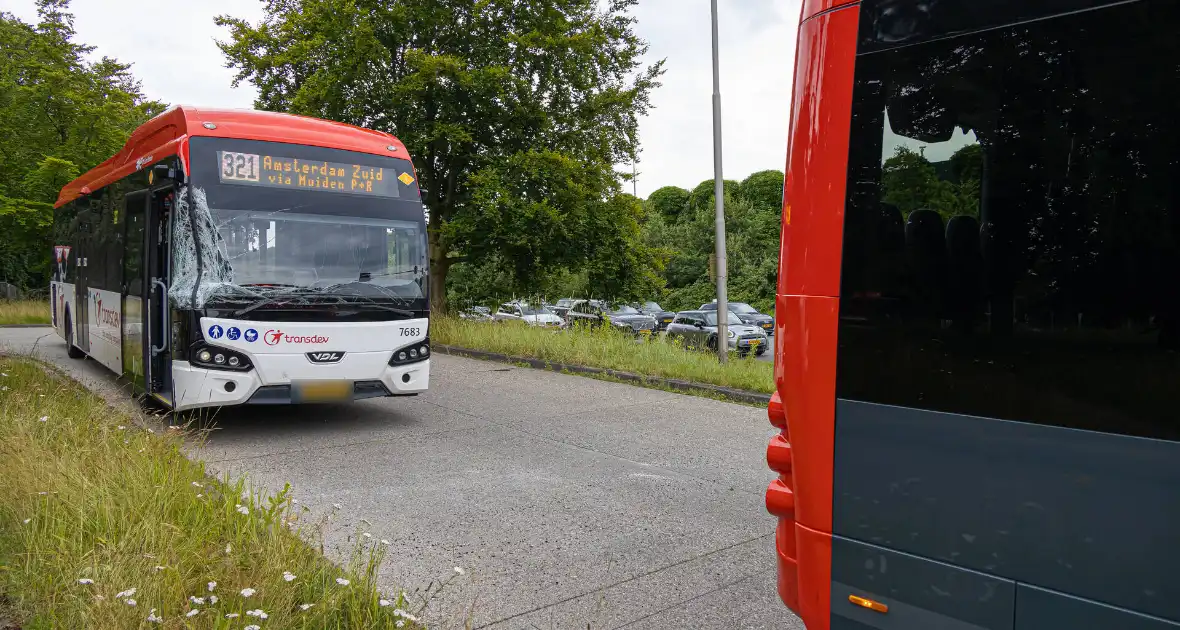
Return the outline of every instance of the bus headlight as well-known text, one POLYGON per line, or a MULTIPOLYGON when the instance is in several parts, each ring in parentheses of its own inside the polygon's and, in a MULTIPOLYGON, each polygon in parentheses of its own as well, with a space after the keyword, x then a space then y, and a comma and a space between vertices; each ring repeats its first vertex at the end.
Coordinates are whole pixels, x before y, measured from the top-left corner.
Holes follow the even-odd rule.
POLYGON ((428 358, 430 354, 429 339, 427 339, 399 349, 394 352, 389 362, 389 366, 397 366, 410 364, 424 360, 428 358))
POLYGON ((229 349, 218 347, 200 346, 190 354, 192 364, 199 367, 212 369, 236 371, 245 371, 252 368, 250 361, 245 355, 229 349))

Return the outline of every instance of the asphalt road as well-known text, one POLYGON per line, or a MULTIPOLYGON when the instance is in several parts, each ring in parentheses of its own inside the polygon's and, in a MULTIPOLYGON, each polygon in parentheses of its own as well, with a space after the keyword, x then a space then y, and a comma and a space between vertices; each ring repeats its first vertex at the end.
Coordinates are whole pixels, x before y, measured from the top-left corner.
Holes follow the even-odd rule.
MULTIPOLYGON (((430 393, 414 398, 371 400, 343 406, 244 408, 220 411, 205 445, 193 445, 192 456, 206 460, 212 472, 246 475, 253 485, 273 491, 290 482, 296 498, 316 516, 333 514, 325 536, 328 554, 340 559, 359 529, 392 543, 379 580, 385 590, 404 588, 418 597, 440 579, 446 586, 429 600, 427 615, 433 627, 521 628, 554 629, 585 628, 804 628, 778 599, 774 587, 773 519, 763 509, 763 491, 772 475, 764 463, 764 448, 772 430, 760 409, 643 388, 454 357, 435 356, 430 393)), ((66 360, 64 344, 47 329, 0 329, 0 348, 36 354, 67 369, 90 386, 119 399, 116 382, 95 362, 66 360)))

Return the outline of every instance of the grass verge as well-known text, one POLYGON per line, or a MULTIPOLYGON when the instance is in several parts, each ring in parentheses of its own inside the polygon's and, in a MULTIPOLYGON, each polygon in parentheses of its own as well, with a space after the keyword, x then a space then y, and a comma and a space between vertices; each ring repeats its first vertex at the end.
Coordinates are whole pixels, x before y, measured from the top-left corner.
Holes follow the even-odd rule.
POLYGON ((386 546, 361 535, 346 568, 331 563, 303 540, 319 526, 302 526, 286 490, 268 498, 247 491, 244 482, 230 483, 207 478, 203 464, 185 458, 180 435, 163 435, 136 428, 131 417, 111 409, 97 396, 30 359, 0 356, 0 534, 0 615, 27 628, 137 628, 151 624, 166 628, 418 628, 402 597, 380 595, 375 580, 386 546))
POLYGON ((753 356, 742 359, 732 356, 727 365, 721 365, 713 354, 686 350, 677 344, 654 339, 646 343, 636 343, 635 338, 606 328, 557 331, 518 324, 504 324, 439 317, 431 320, 431 342, 466 348, 567 364, 610 369, 644 375, 678 379, 770 394, 774 388, 772 363, 753 360, 753 356))
POLYGON ((48 301, 30 300, 0 300, 0 325, 25 324, 50 324, 50 315, 48 301))

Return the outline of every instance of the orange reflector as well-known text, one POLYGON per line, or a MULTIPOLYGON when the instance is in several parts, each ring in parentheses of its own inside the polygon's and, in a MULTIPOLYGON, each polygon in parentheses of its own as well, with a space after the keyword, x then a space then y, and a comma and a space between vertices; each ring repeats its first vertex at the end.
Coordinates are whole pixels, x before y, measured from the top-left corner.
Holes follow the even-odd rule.
POLYGON ((854 604, 877 612, 884 613, 888 613, 888 606, 882 603, 871 600, 854 595, 849 595, 849 601, 854 604))

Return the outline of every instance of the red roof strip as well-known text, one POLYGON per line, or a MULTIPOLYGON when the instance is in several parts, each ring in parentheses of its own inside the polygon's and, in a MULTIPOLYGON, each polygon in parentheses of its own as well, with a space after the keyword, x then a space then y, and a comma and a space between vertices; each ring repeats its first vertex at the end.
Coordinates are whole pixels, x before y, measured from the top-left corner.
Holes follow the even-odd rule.
POLYGON ((153 161, 176 153, 187 138, 199 136, 257 140, 323 147, 410 159, 404 144, 390 134, 332 121, 288 114, 253 110, 211 109, 188 106, 174 106, 143 124, 132 133, 123 148, 115 155, 63 187, 56 204, 59 207, 138 170, 136 162, 144 157, 153 161), (207 130, 204 123, 213 123, 217 128, 207 130))

